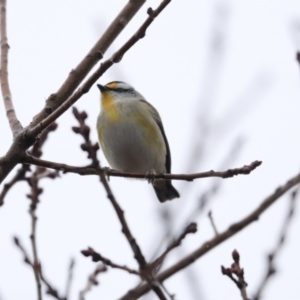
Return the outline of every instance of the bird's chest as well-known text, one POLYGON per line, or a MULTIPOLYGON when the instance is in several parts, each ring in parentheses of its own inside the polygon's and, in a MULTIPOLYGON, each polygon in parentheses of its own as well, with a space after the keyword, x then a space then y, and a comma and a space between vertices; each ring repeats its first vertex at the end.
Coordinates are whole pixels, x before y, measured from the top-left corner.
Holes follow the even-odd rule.
POLYGON ((120 170, 127 171, 146 172, 152 169, 156 170, 160 166, 164 166, 165 155, 166 151, 164 141, 161 133, 157 124, 153 121, 140 114, 131 114, 127 115, 119 115, 117 120, 112 118, 110 119, 106 117, 106 119, 102 126, 100 126, 100 140, 105 156, 112 167, 120 170))

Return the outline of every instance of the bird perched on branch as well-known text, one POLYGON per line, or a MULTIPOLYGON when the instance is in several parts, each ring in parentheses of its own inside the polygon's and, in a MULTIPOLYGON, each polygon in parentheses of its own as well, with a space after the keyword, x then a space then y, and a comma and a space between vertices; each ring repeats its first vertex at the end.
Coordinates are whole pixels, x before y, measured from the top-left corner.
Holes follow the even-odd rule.
MULTIPOLYGON (((108 83, 104 86, 99 84, 97 85, 101 92, 101 111, 98 117, 97 126, 98 138, 104 154, 111 167, 121 171, 135 173, 146 173, 150 172, 161 173, 171 173, 171 156, 168 143, 160 116, 156 109, 144 99, 144 97, 131 86, 126 83, 118 81, 108 83)), ((164 202, 179 197, 179 193, 172 185, 170 180, 163 180, 159 179, 152 182, 156 194, 160 202, 164 202)))

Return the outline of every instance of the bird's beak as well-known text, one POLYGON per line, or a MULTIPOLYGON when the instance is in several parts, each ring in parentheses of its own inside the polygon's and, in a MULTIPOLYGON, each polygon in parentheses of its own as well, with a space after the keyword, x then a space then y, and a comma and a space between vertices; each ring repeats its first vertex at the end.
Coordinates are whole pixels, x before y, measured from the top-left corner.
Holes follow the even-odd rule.
POLYGON ((98 84, 97 85, 97 86, 101 92, 102 93, 108 90, 108 88, 102 85, 98 84))

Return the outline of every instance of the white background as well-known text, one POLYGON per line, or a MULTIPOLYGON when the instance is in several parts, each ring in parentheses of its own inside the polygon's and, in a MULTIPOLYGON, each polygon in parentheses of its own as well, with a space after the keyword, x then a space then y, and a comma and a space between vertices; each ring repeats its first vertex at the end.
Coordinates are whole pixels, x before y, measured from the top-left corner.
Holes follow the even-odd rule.
MULTIPOLYGON (((174 181, 182 197, 166 204, 159 204, 150 185, 143 181, 111 178, 111 186, 120 204, 124 208, 131 230, 149 260, 167 230, 160 214, 164 210, 173 215, 171 226, 174 235, 180 233, 186 221, 197 221, 199 232, 187 238, 179 250, 173 253, 166 262, 165 267, 197 248, 205 241, 213 237, 213 232, 206 214, 208 209, 212 210, 218 229, 222 231, 233 222, 240 220, 281 184, 298 172, 300 165, 299 119, 300 105, 300 71, 294 55, 300 44, 300 1, 272 0, 214 1, 174 0, 151 25, 146 36, 125 55, 121 63, 112 67, 99 81, 102 85, 115 79, 128 82, 144 95, 160 112, 172 151, 172 172, 184 173, 231 167, 240 167, 257 159, 263 161, 263 165, 249 176, 240 176, 222 181, 221 189, 200 216, 189 218, 203 192, 210 188, 216 180, 202 179, 189 183, 174 181), (242 145, 230 160, 226 159, 236 143, 242 145)), ((30 1, 8 0, 9 77, 15 108, 24 127, 43 106, 45 99, 59 88, 63 81, 94 44, 127 1, 108 0, 96 1, 30 1)), ((70 257, 76 258, 75 275, 70 299, 78 299, 78 291, 85 286, 87 277, 96 265, 79 253, 88 245, 118 263, 137 267, 129 246, 120 231, 120 224, 97 178, 67 174, 55 180, 46 179, 41 184, 44 189, 38 209, 38 251, 46 277, 62 292, 65 287, 67 269, 70 257)), ((283 197, 256 222, 200 259, 191 267, 166 281, 166 287, 180 299, 241 299, 240 293, 229 279, 221 275, 220 264, 228 266, 232 263, 231 252, 236 248, 240 252, 250 296, 255 292, 266 268, 266 256, 275 246, 288 206, 288 197, 283 197)), ((10 191, 0 212, 0 300, 36 299, 36 289, 32 270, 23 263, 21 254, 12 243, 12 236, 18 235, 29 251, 30 220, 28 213, 29 200, 24 195, 30 191, 25 183, 19 183, 10 191)), ((296 212, 285 246, 276 265, 278 272, 266 290, 264 300, 299 299, 299 214, 296 212)), ((49 139, 44 148, 44 158, 79 166, 87 164, 86 154, 79 149, 82 139, 71 131, 76 122, 69 109, 58 121, 60 127, 49 139)), ((100 286, 96 287, 88 294, 87 299, 116 299, 138 283, 137 278, 117 270, 110 270, 99 276, 100 286)), ((92 140, 96 141, 95 123, 99 109, 99 90, 95 87, 75 104, 77 108, 87 110, 92 140)), ((150 6, 155 7, 161 2, 149 0, 105 55, 106 59, 125 42, 146 18, 146 9, 150 6)), ((0 124, 1 132, 0 155, 4 155, 12 139, 2 104, 0 110, 0 124)), ((100 159, 103 165, 108 165, 101 152, 100 159)))

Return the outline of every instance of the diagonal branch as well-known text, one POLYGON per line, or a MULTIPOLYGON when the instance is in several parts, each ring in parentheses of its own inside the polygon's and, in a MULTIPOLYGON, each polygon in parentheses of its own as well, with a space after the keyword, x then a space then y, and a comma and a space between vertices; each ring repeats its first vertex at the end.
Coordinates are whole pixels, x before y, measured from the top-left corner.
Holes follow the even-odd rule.
POLYGON ((267 269, 265 274, 259 286, 257 291, 253 297, 252 299, 254 300, 258 300, 262 299, 262 294, 271 278, 276 272, 275 262, 278 257, 279 254, 283 247, 286 240, 288 231, 290 227, 292 219, 293 219, 295 210, 295 206, 297 198, 299 192, 299 188, 292 192, 289 205, 288 212, 285 219, 283 224, 281 230, 277 243, 277 244, 273 250, 268 256, 268 260, 267 269))
POLYGON ((164 252, 150 264, 153 269, 157 271, 154 273, 157 273, 165 258, 173 249, 180 246, 182 242, 188 234, 195 233, 197 232, 197 224, 195 223, 190 223, 184 230, 177 239, 173 240, 168 246, 164 252))
POLYGON ((117 52, 113 54, 111 58, 102 63, 98 69, 92 74, 80 88, 54 111, 50 115, 45 118, 40 120, 38 123, 34 122, 35 127, 28 129, 27 136, 31 137, 35 137, 60 116, 78 100, 83 94, 87 93, 95 82, 115 63, 119 63, 126 52, 138 41, 144 37, 147 29, 153 21, 161 12, 172 0, 164 0, 159 6, 156 10, 148 9, 148 17, 146 20, 138 30, 117 52))
MULTIPOLYGON (((43 110, 33 118, 30 128, 31 128, 37 125, 52 113, 66 101, 84 79, 90 71, 98 62, 103 56, 109 47, 131 20, 146 1, 147 0, 129 0, 119 14, 96 43, 90 51, 78 65, 76 68, 71 71, 68 77, 59 89, 55 94, 50 95, 43 110)), ((40 130, 35 131, 35 133, 31 132, 31 134, 36 135, 40 133, 45 128, 55 120, 53 120, 46 126, 40 130)))
MULTIPOLYGON (((14 167, 18 164, 28 148, 32 146, 43 129, 39 128, 36 129, 35 133, 25 134, 28 130, 36 126, 65 102, 71 95, 99 60, 101 59, 108 48, 121 32, 145 2, 147 0, 129 0, 123 9, 115 19, 90 51, 79 64, 75 69, 71 71, 68 77, 56 93, 49 96, 44 107, 33 119, 27 128, 22 131, 22 134, 17 135, 14 141, 7 152, 6 155, 0 158, 0 183, 4 180, 14 167)), ((43 128, 45 128, 53 121, 51 121, 43 128)))
MULTIPOLYGON (((206 242, 196 250, 179 261, 172 266, 158 274, 156 277, 159 282, 162 282, 193 263, 198 259, 203 256, 224 241, 230 238, 239 232, 252 223, 258 220, 261 215, 282 196, 288 191, 300 183, 300 173, 288 180, 283 186, 278 187, 271 195, 264 199, 260 205, 253 211, 243 219, 235 223, 230 226, 224 231, 217 236, 210 240, 206 242)), ((128 300, 133 299, 133 294, 136 298, 140 297, 149 291, 149 287, 145 284, 143 284, 133 289, 125 295, 118 300, 128 300)))
POLYGON ((6 26, 6 0, 0 0, 0 12, 1 28, 0 32, 1 36, 1 65, 0 67, 1 71, 0 75, 1 87, 2 95, 6 112, 6 114, 13 136, 16 137, 23 129, 23 128, 17 117, 13 104, 12 98, 9 85, 8 74, 8 56, 9 46, 7 37, 6 26))

